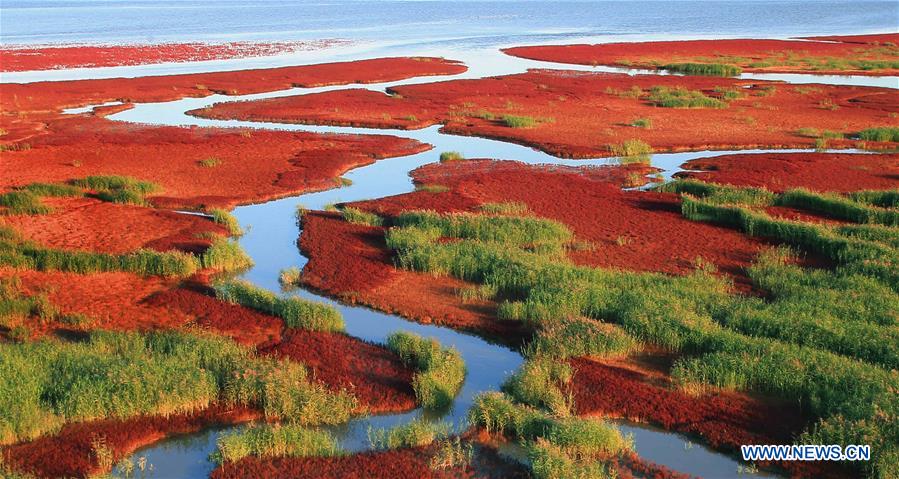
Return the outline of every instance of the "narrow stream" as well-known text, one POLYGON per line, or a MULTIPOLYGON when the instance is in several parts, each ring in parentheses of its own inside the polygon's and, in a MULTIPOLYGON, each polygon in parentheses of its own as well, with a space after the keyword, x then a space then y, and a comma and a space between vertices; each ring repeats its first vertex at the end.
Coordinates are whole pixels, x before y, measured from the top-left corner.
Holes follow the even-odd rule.
MULTIPOLYGON (((343 176, 353 181, 350 186, 235 208, 233 213, 247 232, 239 241, 256 265, 242 276, 255 284, 273 291, 279 291, 278 276, 282 269, 295 266, 302 268, 307 262, 296 246, 300 231, 296 225, 294 215, 297 205, 320 211, 326 204, 379 198, 414 191, 409 172, 425 164, 436 162, 441 151, 458 151, 468 158, 511 159, 531 164, 575 165, 608 165, 617 163, 616 159, 565 160, 557 158, 528 147, 484 138, 447 135, 439 132, 439 125, 417 130, 391 130, 200 119, 185 115, 185 111, 227 101, 242 101, 353 88, 366 88, 381 92, 393 85, 440 81, 441 77, 422 77, 402 81, 364 85, 348 85, 317 88, 296 88, 269 93, 239 96, 214 95, 206 98, 189 98, 171 102, 138 104, 132 109, 110 116, 113 120, 159 125, 185 125, 273 129, 331 134, 388 134, 417 140, 435 146, 427 152, 380 161, 348 172, 343 176)), ((397 331, 408 331, 438 339, 443 345, 458 348, 468 368, 465 384, 448 411, 433 413, 416 410, 404 413, 367 416, 330 429, 338 437, 343 448, 352 452, 370 449, 366 433, 370 427, 392 427, 418 417, 449 422, 458 428, 464 428, 467 411, 478 393, 497 389, 524 361, 519 353, 473 335, 438 326, 421 324, 363 307, 346 305, 304 289, 288 293, 334 305, 345 318, 347 334, 369 342, 384 343, 387 336, 397 331)), ((712 477, 774 477, 767 473, 739 473, 739 463, 730 457, 694 444, 680 435, 624 421, 615 421, 623 432, 633 434, 637 452, 643 458, 689 474, 712 477)), ((206 477, 215 466, 208 459, 220 434, 245 426, 236 427, 207 430, 194 434, 164 440, 135 452, 133 458, 144 457, 153 467, 152 477, 206 477)), ((507 56, 493 50, 477 50, 463 54, 453 50, 453 57, 465 61, 470 71, 451 78, 471 78, 523 72, 528 68, 559 68, 589 71, 616 71, 620 70, 536 62, 507 56)), ((753 153, 799 151, 804 150, 744 150, 736 151, 696 152, 652 155, 651 162, 667 180, 687 160, 730 153, 753 153)), ((781 79, 798 82, 855 83, 843 77, 822 78, 810 75, 771 75, 753 75, 753 79, 781 79)), ((68 112, 81 114, 86 109, 80 108, 68 112)), ((123 472, 117 468, 114 474, 121 476, 123 472)))

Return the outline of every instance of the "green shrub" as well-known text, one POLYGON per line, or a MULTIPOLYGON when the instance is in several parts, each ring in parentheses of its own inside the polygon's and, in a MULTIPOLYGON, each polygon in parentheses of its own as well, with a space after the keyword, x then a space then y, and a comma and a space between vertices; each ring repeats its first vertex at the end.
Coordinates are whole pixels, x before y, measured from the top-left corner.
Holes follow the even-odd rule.
POLYGON ((672 88, 660 86, 656 86, 651 89, 648 99, 650 103, 660 107, 671 108, 728 108, 727 102, 714 98, 708 96, 697 90, 689 90, 683 87, 678 87, 672 88))
POLYGON ((257 426, 249 427, 240 431, 227 433, 220 436, 217 442, 217 451, 213 455, 214 459, 220 464, 238 461, 248 456, 265 457, 332 457, 345 454, 340 448, 336 439, 330 432, 312 429, 297 425, 287 424, 272 425, 264 424, 257 426))
POLYGON ((430 421, 422 418, 418 418, 390 429, 379 429, 369 428, 368 433, 369 441, 373 448, 381 450, 414 447, 427 446, 449 435, 451 428, 449 423, 430 421))
POLYGON ((564 391, 571 379, 573 372, 569 364, 546 357, 537 357, 528 361, 503 384, 502 390, 519 402, 537 408, 547 410, 558 416, 569 416, 572 412, 572 397, 564 391))
POLYGON ((731 76, 739 76, 742 72, 742 68, 732 65, 713 63, 709 64, 703 63, 676 63, 664 65, 661 68, 673 73, 679 73, 689 75, 716 76, 728 77, 731 76))
POLYGON ((426 408, 432 409, 443 408, 450 404, 455 396, 461 388, 466 374, 465 366, 461 356, 454 348, 442 348, 435 339, 425 339, 412 333, 398 332, 388 336, 387 347, 399 356, 403 362, 417 371, 413 378, 413 387, 418 402, 426 408))
POLYGON ((439 159, 441 163, 456 161, 460 161, 465 159, 462 154, 456 151, 447 151, 441 153, 439 159))
POLYGON ((338 311, 329 305, 309 301, 296 297, 280 297, 262 288, 257 287, 246 281, 236 279, 218 283, 214 286, 218 299, 234 303, 272 315, 282 318, 288 327, 314 331, 331 332, 343 332, 345 328, 344 322, 338 311))

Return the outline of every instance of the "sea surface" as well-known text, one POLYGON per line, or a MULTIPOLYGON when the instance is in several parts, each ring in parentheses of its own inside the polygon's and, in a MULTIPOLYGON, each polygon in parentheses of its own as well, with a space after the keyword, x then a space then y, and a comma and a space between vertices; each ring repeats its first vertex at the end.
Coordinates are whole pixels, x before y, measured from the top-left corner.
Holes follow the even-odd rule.
POLYGON ((147 43, 189 41, 215 42, 226 41, 302 40, 332 38, 401 45, 420 44, 486 47, 490 45, 562 42, 581 37, 620 38, 635 35, 641 37, 782 37, 802 35, 897 31, 899 27, 899 1, 700 1, 694 0, 638 1, 373 1, 332 0, 324 1, 273 0, 161 1, 133 0, 3 0, 0 4, 0 44, 95 43, 147 43))

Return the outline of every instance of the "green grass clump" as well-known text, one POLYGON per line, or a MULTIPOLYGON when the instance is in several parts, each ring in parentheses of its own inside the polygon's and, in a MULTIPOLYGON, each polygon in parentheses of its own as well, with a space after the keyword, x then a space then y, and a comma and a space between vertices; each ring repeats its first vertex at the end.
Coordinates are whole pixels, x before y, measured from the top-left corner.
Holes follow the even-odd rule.
POLYGON ((376 214, 364 211, 351 207, 346 207, 341 210, 342 217, 348 222, 354 224, 372 226, 383 226, 384 220, 383 218, 376 214))
POLYGON ((426 339, 411 333, 398 332, 388 336, 387 347, 401 358, 403 362, 417 371, 413 378, 413 387, 418 402, 423 406, 430 409, 437 409, 445 407, 451 403, 463 384, 466 372, 465 365, 459 353, 453 348, 442 348, 435 339, 426 339))
POLYGON ((211 158, 206 158, 198 161, 197 164, 202 167, 207 168, 212 168, 220 165, 222 161, 217 158, 213 157, 209 157, 211 158))
POLYGON ((728 108, 728 103, 719 99, 707 96, 703 92, 696 90, 689 90, 683 87, 678 87, 672 88, 660 86, 656 86, 651 89, 648 99, 650 103, 660 107, 671 108, 728 108))
POLYGON ((705 64, 707 63, 676 63, 661 66, 661 68, 673 73, 679 73, 689 75, 714 76, 728 77, 731 76, 737 76, 742 73, 742 69, 738 66, 715 63, 705 64))
MULTIPOLYGON (((545 322, 533 341, 527 347, 526 352, 530 355, 548 355, 558 358, 581 357, 592 357, 601 358, 622 356, 641 348, 641 344, 616 325, 583 318, 560 319, 550 324, 545 322)), ((511 306, 521 305, 526 308, 526 303, 506 303, 505 312, 511 306)), ((527 314, 522 317, 533 319, 535 315, 527 314)))
POLYGON ((502 115, 502 121, 505 126, 512 128, 530 128, 535 126, 538 122, 538 120, 532 117, 527 116, 509 115, 502 115))
POLYGON ((217 440, 217 450, 212 456, 218 464, 232 463, 249 456, 262 457, 331 457, 343 455, 336 438, 330 433, 326 431, 312 429, 298 425, 290 424, 281 424, 275 425, 266 424, 247 428, 239 431, 224 434, 217 440))
POLYGON ((228 230, 231 236, 242 236, 244 232, 236 218, 227 210, 216 208, 209 211, 215 223, 225 226, 228 230))
POLYGON ((731 101, 743 98, 746 96, 746 92, 744 89, 737 87, 715 87, 714 90, 723 100, 727 101, 731 101))
POLYGON ((23 190, 15 190, 0 195, 0 205, 3 209, 4 214, 15 215, 21 214, 30 215, 46 214, 52 211, 50 207, 42 203, 40 197, 31 191, 23 190))
POLYGON ((509 378, 503 386, 502 390, 517 401, 535 408, 545 409, 557 416, 567 416, 572 413, 573 399, 566 390, 573 373, 571 366, 567 363, 554 360, 548 356, 540 356, 527 361, 518 371, 509 378))
POLYGON ((444 193, 450 191, 450 188, 444 185, 434 184, 416 184, 415 187, 416 191, 423 191, 431 193, 444 193))
POLYGON ((216 236, 209 248, 201 255, 200 262, 203 268, 214 269, 227 272, 242 270, 253 266, 253 260, 247 255, 238 242, 224 237, 216 236))
POLYGON ((715 204, 741 204, 751 206, 769 206, 774 203, 775 195, 766 189, 749 187, 735 187, 719 185, 712 183, 689 179, 679 179, 657 186, 656 191, 675 193, 685 193, 697 197, 703 198, 704 201, 715 204))
POLYGON ((849 194, 849 197, 855 201, 885 208, 899 208, 899 189, 895 189, 893 190, 865 190, 854 192, 849 194))
POLYGON ((302 270, 297 267, 291 267, 282 270, 279 275, 279 282, 283 288, 291 288, 300 286, 302 283, 302 270))
POLYGON ((630 123, 630 126, 637 127, 635 128, 652 129, 653 124, 651 119, 647 118, 637 118, 630 123))
POLYGON ((75 186, 66 184, 44 183, 33 183, 26 186, 22 189, 41 197, 77 197, 83 195, 83 190, 75 186))
POLYGON ((520 202, 502 202, 498 203, 486 203, 480 206, 479 210, 487 214, 500 215, 505 215, 522 216, 530 213, 529 209, 526 203, 520 202))
POLYGON ((449 423, 429 421, 423 418, 419 418, 390 429, 368 429, 368 435, 369 441, 373 448, 382 450, 426 446, 449 435, 451 428, 449 423))
MULTIPOLYGON (((565 226, 553 221, 530 217, 490 216, 463 213, 442 215, 431 211, 413 211, 400 214, 396 219, 396 224, 401 227, 413 227, 423 230, 430 230, 441 236, 520 245, 530 245, 541 244, 562 245, 572 239, 572 234, 565 226)), ((388 243, 392 235, 388 234, 388 243)))
POLYGON ((86 340, 73 343, 47 340, 13 344, 0 344, 0 438, 0 445, 29 440, 57 430, 66 423, 108 418, 126 418, 144 414, 165 415, 198 411, 215 402, 248 405, 262 409, 268 417, 306 424, 331 424, 343 422, 357 409, 356 399, 345 393, 333 393, 311 381, 302 365, 288 361, 257 357, 248 349, 226 338, 210 334, 169 331, 147 333, 92 332, 86 340))
POLYGON ((339 312, 334 308, 326 304, 308 301, 297 297, 281 297, 262 288, 257 287, 246 281, 236 279, 218 283, 214 286, 218 299, 234 303, 272 315, 282 318, 288 327, 313 331, 332 332, 341 332, 345 331, 345 325, 339 312))
POLYGON ((874 128, 870 128, 862 130, 858 133, 858 137, 862 140, 868 141, 889 142, 899 142, 899 127, 878 127, 874 128))
POLYGON ((615 156, 625 158, 634 159, 642 161, 648 161, 649 157, 653 151, 651 145, 638 139, 629 139, 620 144, 614 145, 609 145, 609 151, 615 156))
POLYGON ((440 163, 465 160, 465 158, 462 154, 456 151, 447 151, 441 153, 439 159, 440 163))
POLYGON ((899 226, 899 212, 889 209, 876 207, 854 201, 853 199, 835 194, 816 193, 801 188, 789 190, 777 197, 776 204, 822 213, 835 218, 860 223, 873 223, 891 226, 899 226))
POLYGON ((140 205, 146 205, 146 195, 159 191, 160 187, 154 183, 142 181, 130 177, 110 175, 102 175, 88 177, 71 181, 71 184, 94 192, 99 199, 110 202, 140 205))

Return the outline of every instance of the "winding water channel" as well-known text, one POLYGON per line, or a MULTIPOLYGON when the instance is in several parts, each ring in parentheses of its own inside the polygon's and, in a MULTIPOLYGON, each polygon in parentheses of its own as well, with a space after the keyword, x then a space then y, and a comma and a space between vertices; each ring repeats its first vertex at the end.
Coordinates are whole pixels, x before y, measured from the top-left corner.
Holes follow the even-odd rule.
MULTIPOLYGON (((171 102, 138 104, 132 109, 110 116, 112 120, 160 125, 185 125, 271 129, 336 134, 390 134, 431 144, 434 148, 426 152, 384 160, 350 171, 343 176, 353 181, 350 186, 235 208, 233 212, 246 232, 239 242, 256 264, 242 276, 254 284, 279 292, 278 273, 286 267, 303 267, 307 261, 296 247, 300 233, 294 217, 296 205, 319 211, 327 204, 379 198, 415 190, 408 172, 425 164, 436 162, 441 151, 458 151, 468 158, 510 159, 532 164, 577 165, 607 165, 616 163, 615 159, 569 160, 557 158, 525 146, 483 138, 456 136, 441 133, 438 126, 409 131, 254 122, 210 120, 186 116, 184 112, 221 102, 242 101, 353 88, 365 88, 381 92, 395 85, 520 73, 529 68, 555 68, 588 71, 626 71, 612 68, 599 68, 532 61, 507 56, 494 49, 448 52, 448 57, 464 61, 470 70, 462 74, 443 77, 423 77, 388 83, 289 89, 270 93, 236 96, 215 95, 201 99, 189 98, 171 102)), ((497 389, 524 361, 519 353, 476 336, 444 327, 421 324, 363 307, 346 305, 303 289, 288 293, 334 305, 345 318, 347 334, 365 341, 383 344, 387 336, 397 331, 409 331, 437 339, 444 345, 458 348, 468 368, 465 384, 450 408, 442 413, 427 413, 420 409, 404 413, 364 416, 332 429, 344 449, 353 452, 370 449, 366 431, 371 427, 392 427, 420 416, 451 423, 460 429, 465 427, 466 413, 477 393, 497 389)), ((772 474, 739 472, 739 463, 731 457, 691 443, 686 437, 628 422, 615 421, 623 432, 633 434, 637 453, 643 458, 689 474, 711 477, 772 477, 772 474)), ((154 467, 150 477, 206 477, 214 467, 207 457, 214 450, 217 439, 223 432, 246 426, 237 427, 206 430, 198 433, 165 440, 137 451, 132 457, 143 457, 154 467)), ((808 75, 755 75, 743 77, 805 83, 863 84, 898 87, 896 79, 861 77, 824 77, 808 75)), ((735 152, 698 152, 652 155, 651 161, 668 180, 686 160, 735 152)), ((78 108, 68 113, 82 113, 90 108, 78 108)), ((740 153, 765 152, 760 150, 744 150, 740 153)))

